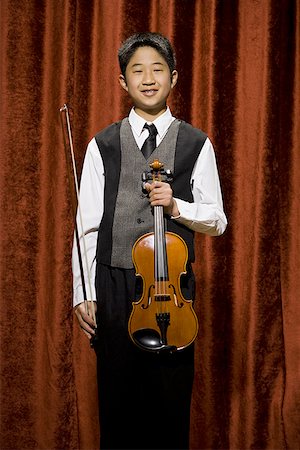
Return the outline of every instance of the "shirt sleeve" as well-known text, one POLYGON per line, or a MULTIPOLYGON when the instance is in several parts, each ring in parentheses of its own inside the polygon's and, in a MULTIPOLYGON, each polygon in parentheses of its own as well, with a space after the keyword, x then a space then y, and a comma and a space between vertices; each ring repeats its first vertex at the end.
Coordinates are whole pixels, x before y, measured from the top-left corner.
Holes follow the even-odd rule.
POLYGON ((180 215, 178 218, 173 218, 194 231, 204 233, 213 236, 221 235, 225 231, 227 224, 227 220, 223 208, 223 204, 219 178, 214 150, 211 141, 207 138, 200 153, 193 170, 191 178, 192 193, 194 201, 190 203, 175 197, 180 215))
MULTIPOLYGON (((87 300, 92 300, 96 301, 96 295, 94 283, 95 277, 97 239, 99 226, 103 215, 104 191, 104 171, 103 162, 95 139, 92 139, 87 148, 82 171, 81 178, 79 198, 79 205, 76 220, 79 238, 84 276, 87 296, 87 300)), ((75 232, 74 237, 72 256, 73 286, 73 307, 84 301, 82 281, 79 262, 75 232)))

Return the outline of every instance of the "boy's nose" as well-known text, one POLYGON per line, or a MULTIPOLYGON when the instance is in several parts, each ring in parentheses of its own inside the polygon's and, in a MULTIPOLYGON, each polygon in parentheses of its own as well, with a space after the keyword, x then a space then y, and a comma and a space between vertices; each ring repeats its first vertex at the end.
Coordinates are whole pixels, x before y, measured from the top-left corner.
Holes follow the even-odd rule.
POLYGON ((150 81, 143 81, 143 85, 150 86, 155 84, 156 83, 153 79, 152 81, 148 80, 150 81))
POLYGON ((156 83, 155 79, 154 78, 153 73, 149 71, 150 72, 145 72, 142 82, 145 85, 151 85, 156 83))

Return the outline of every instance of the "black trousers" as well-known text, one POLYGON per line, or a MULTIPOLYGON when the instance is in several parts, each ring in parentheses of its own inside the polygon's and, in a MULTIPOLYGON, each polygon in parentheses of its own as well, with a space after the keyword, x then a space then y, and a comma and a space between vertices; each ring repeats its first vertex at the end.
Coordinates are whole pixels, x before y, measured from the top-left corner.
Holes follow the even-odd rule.
MULTIPOLYGON (((98 264, 96 278, 96 286, 98 302, 98 316, 99 344, 97 349, 100 420, 100 449, 185 449, 189 448, 189 428, 190 406, 194 369, 194 350, 192 345, 183 351, 170 354, 158 354, 141 350, 133 344, 128 334, 127 325, 133 301, 139 298, 141 287, 133 270, 120 269, 98 264)), ((190 293, 185 297, 190 299, 193 292, 193 276, 190 271, 184 287, 190 293)))

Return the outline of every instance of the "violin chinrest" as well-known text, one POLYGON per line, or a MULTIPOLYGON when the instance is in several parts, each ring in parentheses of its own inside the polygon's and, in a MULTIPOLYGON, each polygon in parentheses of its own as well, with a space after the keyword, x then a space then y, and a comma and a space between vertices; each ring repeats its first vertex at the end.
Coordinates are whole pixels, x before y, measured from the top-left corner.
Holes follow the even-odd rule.
POLYGON ((145 350, 160 352, 168 352, 172 353, 177 350, 176 346, 162 344, 160 334, 157 330, 148 328, 144 328, 135 331, 132 336, 136 344, 141 348, 145 350))

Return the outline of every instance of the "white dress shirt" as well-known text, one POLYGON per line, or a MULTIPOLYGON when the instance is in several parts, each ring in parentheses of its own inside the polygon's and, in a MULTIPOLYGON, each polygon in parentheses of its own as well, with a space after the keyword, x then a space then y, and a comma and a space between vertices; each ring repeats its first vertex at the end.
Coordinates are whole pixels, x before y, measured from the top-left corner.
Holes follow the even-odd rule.
MULTIPOLYGON (((211 141, 207 138, 196 162, 191 177, 192 192, 194 201, 190 203, 175 197, 180 215, 174 219, 195 231, 214 236, 220 235, 226 230, 227 220, 223 210, 223 205, 219 179, 214 150, 211 141)), ((103 161, 94 137, 88 145, 82 171, 80 189, 80 210, 77 215, 78 232, 80 237, 87 292, 88 299, 96 299, 94 282, 95 278, 96 253, 98 230, 103 214, 105 181, 103 161)), ((76 243, 74 238, 72 265, 73 271, 73 287, 74 291, 73 304, 75 306, 83 301, 82 284, 76 243)), ((129 115, 129 120, 135 140, 140 149, 149 133, 147 129, 144 129, 145 120, 132 109, 129 115)), ((157 146, 162 141, 170 126, 174 119, 168 107, 166 111, 153 122, 157 129, 157 146)))

